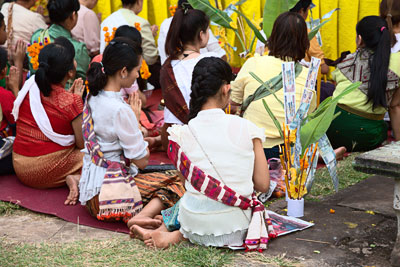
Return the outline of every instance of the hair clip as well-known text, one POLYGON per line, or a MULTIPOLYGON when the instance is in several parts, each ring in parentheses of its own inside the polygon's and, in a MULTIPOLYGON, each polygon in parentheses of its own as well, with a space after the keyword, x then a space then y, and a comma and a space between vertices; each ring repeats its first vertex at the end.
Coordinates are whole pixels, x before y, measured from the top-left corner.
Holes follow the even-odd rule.
POLYGON ((101 69, 102 73, 105 74, 104 66, 101 60, 100 62, 99 62, 102 68, 101 69))
POLYGON ((186 14, 191 7, 189 3, 183 3, 182 6, 184 10, 184 16, 186 14))
POLYGON ((381 27, 380 31, 382 32, 387 28, 384 26, 382 27, 381 27))

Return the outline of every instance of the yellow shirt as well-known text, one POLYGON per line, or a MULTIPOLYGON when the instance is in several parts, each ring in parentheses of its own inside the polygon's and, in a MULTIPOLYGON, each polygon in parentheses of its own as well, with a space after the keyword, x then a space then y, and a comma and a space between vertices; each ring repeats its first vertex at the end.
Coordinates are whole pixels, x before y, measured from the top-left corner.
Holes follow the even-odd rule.
MULTIPOLYGON (((281 73, 283 61, 272 56, 257 56, 247 60, 241 69, 235 81, 231 83, 232 92, 231 97, 232 101, 241 104, 249 95, 253 94, 260 85, 248 72, 253 72, 264 81, 267 81, 281 73)), ((283 143, 283 142, 275 125, 265 109, 261 99, 251 103, 244 114, 244 118, 249 120, 256 124, 259 127, 265 129, 266 140, 263 144, 263 148, 270 148, 283 143)), ((279 102, 275 98, 272 94, 264 98, 273 113, 282 126, 285 120, 284 110, 279 102)), ((304 67, 302 71, 295 81, 296 83, 296 109, 300 106, 301 97, 303 92, 308 73, 308 69, 304 67)), ((282 89, 275 94, 284 103, 284 93, 282 89)), ((315 94, 310 107, 310 112, 314 110, 316 106, 316 99, 315 94)))
MULTIPOLYGON (((371 102, 366 103, 368 99, 366 94, 365 94, 360 90, 356 89, 339 100, 339 104, 343 104, 350 107, 355 110, 370 114, 378 114, 378 115, 386 113, 387 109, 383 107, 376 107, 373 111, 373 103, 371 102)), ((349 86, 353 83, 345 77, 339 69, 335 69, 332 73, 332 77, 336 84, 336 88, 332 96, 335 97, 345 90, 349 86)), ((400 76, 400 52, 391 54, 389 69, 393 71, 396 75, 400 76)))

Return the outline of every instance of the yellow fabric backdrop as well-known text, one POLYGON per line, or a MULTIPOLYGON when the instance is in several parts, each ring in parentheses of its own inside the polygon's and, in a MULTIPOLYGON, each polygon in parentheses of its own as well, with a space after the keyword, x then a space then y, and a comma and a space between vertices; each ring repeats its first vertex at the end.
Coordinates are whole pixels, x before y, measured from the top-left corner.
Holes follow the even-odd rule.
MULTIPOLYGON (((380 0, 313 0, 316 6, 313 10, 313 15, 314 19, 320 17, 336 7, 342 8, 332 16, 332 20, 325 25, 321 30, 323 45, 322 49, 325 53, 325 57, 335 59, 339 56, 341 52, 349 50, 354 52, 355 48, 355 40, 356 36, 355 29, 356 23, 365 16, 370 15, 378 15, 380 0)), ((144 0, 143 10, 139 15, 148 20, 153 24, 160 25, 164 19, 170 16, 169 6, 176 5, 177 0, 144 0)), ((249 0, 241 6, 241 11, 250 18, 258 19, 262 16, 264 4, 266 0, 249 0)), ((121 7, 121 0, 99 0, 97 5, 95 11, 102 13, 102 18, 104 19, 113 12, 117 10, 121 7)), ((228 35, 228 40, 240 50, 240 46, 233 33, 229 30, 228 35)), ((238 2, 235 0, 218 0, 220 6, 224 8, 233 2, 238 2)), ((231 63, 235 66, 240 66, 243 61, 236 56, 231 63)), ((249 41, 250 30, 246 28, 247 44, 249 41)), ((216 1, 210 0, 213 4, 216 1)))

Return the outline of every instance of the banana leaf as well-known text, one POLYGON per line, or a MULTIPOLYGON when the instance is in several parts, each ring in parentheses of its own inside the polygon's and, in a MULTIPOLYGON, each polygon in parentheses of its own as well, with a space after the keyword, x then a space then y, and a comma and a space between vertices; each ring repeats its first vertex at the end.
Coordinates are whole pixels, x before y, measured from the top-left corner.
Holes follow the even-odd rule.
POLYGON ((336 97, 332 99, 327 101, 321 109, 319 107, 314 113, 318 114, 317 116, 313 115, 311 120, 310 120, 302 126, 300 132, 300 136, 302 151, 305 151, 307 147, 316 142, 325 134, 334 118, 335 118, 339 115, 334 113, 338 102, 343 96, 349 93, 358 88, 361 84, 361 82, 357 82, 349 86, 340 94, 336 97))
POLYGON ((259 40, 265 44, 266 42, 265 38, 262 35, 255 25, 253 24, 251 20, 246 17, 243 13, 238 10, 234 10, 237 14, 243 17, 246 21, 248 25, 252 30, 255 34, 255 35, 259 40))
POLYGON ((285 12, 290 10, 292 8, 297 4, 298 0, 266 0, 265 7, 264 5, 263 20, 263 30, 268 39, 269 38, 271 34, 274 22, 279 15, 285 12))
POLYGON ((317 26, 315 27, 309 32, 308 37, 309 40, 312 40, 318 32, 322 26, 326 24, 326 23, 330 21, 331 20, 327 20, 321 23, 317 26))
POLYGON ((255 73, 251 72, 249 74, 260 83, 265 86, 263 87, 266 88, 270 93, 274 95, 275 99, 281 104, 282 108, 284 108, 284 103, 276 96, 275 92, 270 89, 267 84, 262 81, 261 78, 258 77, 255 73))
POLYGON ((232 19, 224 12, 212 6, 208 0, 188 0, 188 1, 193 8, 201 10, 207 14, 211 21, 226 28, 233 29, 230 25, 230 22, 232 22, 232 19))
POLYGON ((263 104, 267 112, 273 121, 276 127, 277 128, 282 139, 284 138, 283 133, 281 126, 281 125, 273 113, 270 109, 268 105, 264 99, 262 99, 263 104))
MULTIPOLYGON (((243 102, 241 108, 241 115, 243 115, 246 110, 251 103, 251 102, 256 101, 263 98, 268 96, 280 90, 283 86, 282 77, 282 73, 281 73, 264 83, 259 87, 258 87, 254 93, 246 98, 243 102)), ((298 63, 296 63, 295 66, 295 77, 298 77, 302 70, 302 66, 298 63)))

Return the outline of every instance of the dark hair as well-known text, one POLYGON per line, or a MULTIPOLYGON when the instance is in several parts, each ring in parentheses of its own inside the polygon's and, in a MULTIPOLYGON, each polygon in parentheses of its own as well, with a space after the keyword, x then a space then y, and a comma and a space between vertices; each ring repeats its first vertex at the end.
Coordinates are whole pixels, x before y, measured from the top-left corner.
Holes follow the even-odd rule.
POLYGON ((220 58, 214 57, 205 57, 198 62, 194 68, 192 76, 191 94, 190 95, 191 98, 189 108, 189 116, 188 120, 195 118, 200 111, 203 105, 207 102, 208 98, 215 96, 219 91, 222 85, 230 83, 233 79, 232 70, 228 63, 220 58))
POLYGON ((189 9, 193 9, 193 8, 188 1, 189 0, 179 0, 178 3, 178 8, 185 8, 185 7, 189 9))
POLYGON ((141 33, 134 27, 128 25, 119 26, 115 33, 115 38, 120 37, 125 37, 133 41, 138 43, 140 45, 142 44, 142 40, 141 33))
POLYGON ((377 16, 366 16, 357 24, 356 29, 357 35, 361 36, 366 48, 373 51, 373 52, 369 59, 369 63, 370 75, 368 92, 367 96, 368 98, 368 102, 372 101, 373 105, 373 109, 378 106, 387 107, 386 96, 386 89, 388 78, 387 79, 391 50, 391 42, 389 30, 387 28, 387 24, 385 20, 377 16))
POLYGON ((288 60, 299 61, 305 57, 306 52, 309 48, 310 44, 308 37, 306 24, 303 18, 297 13, 289 12, 285 12, 278 16, 274 23, 271 35, 267 41, 269 52, 269 54, 284 61, 288 60), (288 40, 288 35, 290 37, 288 40))
POLYGON ((172 59, 176 59, 183 51, 185 44, 191 43, 199 40, 199 36, 201 31, 206 32, 208 29, 210 21, 208 17, 204 12, 200 10, 193 9, 185 10, 180 8, 176 10, 176 11, 171 23, 167 36, 165 46, 165 50, 167 55, 172 59))
POLYGON ((87 79, 90 93, 95 96, 107 85, 108 77, 114 75, 118 71, 126 67, 129 72, 134 68, 139 65, 139 59, 142 54, 142 49, 139 43, 134 42, 129 39, 123 37, 119 37, 113 39, 105 49, 103 55, 103 60, 99 63, 95 62, 91 63, 90 67, 87 72, 87 79))
POLYGON ((396 0, 382 0, 381 4, 380 5, 380 16, 384 19, 386 20, 391 36, 391 40, 392 46, 396 44, 396 39, 395 35, 393 31, 393 25, 396 25, 400 23, 400 1, 396 0))
POLYGON ((80 8, 80 4, 78 0, 49 0, 47 6, 48 11, 50 20, 52 23, 59 24, 63 22, 75 12, 77 12, 80 8))
POLYGON ((130 6, 134 5, 139 1, 137 0, 122 0, 122 5, 125 6, 130 6))
POLYGON ((74 48, 72 44, 69 40, 64 37, 57 37, 54 42, 47 45, 40 51, 38 60, 39 62, 39 66, 35 74, 35 81, 43 95, 47 97, 50 96, 52 90, 51 85, 60 83, 65 77, 69 71, 74 69, 74 62, 75 52, 74 48))
POLYGON ((2 47, 0 47, 0 71, 1 71, 6 67, 8 58, 7 50, 2 47))
POLYGON ((4 19, 4 15, 0 12, 0 26, 3 26, 5 23, 4 19))
POLYGON ((290 12, 294 12, 297 13, 301 11, 301 10, 306 11, 310 6, 312 2, 311 0, 302 0, 298 1, 296 5, 291 9, 290 8, 290 12))

